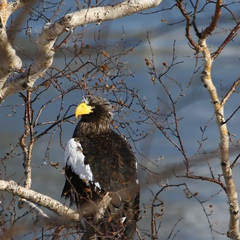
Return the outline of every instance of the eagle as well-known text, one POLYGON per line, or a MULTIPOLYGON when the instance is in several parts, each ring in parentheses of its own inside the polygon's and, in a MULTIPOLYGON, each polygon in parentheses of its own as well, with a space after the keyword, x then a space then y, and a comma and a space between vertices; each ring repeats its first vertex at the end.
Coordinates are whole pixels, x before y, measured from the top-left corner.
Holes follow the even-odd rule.
POLYGON ((70 199, 70 206, 74 201, 81 215, 86 219, 87 225, 86 230, 81 239, 126 239, 133 240, 136 230, 136 223, 139 219, 139 203, 140 193, 137 170, 137 163, 136 158, 128 141, 121 135, 116 132, 111 128, 111 124, 113 115, 112 110, 112 106, 106 99, 88 94, 76 108, 75 113, 76 118, 81 117, 73 133, 72 137, 68 142, 65 149, 65 183, 61 196, 70 199), (100 204, 106 200, 107 204, 100 204), (100 211, 100 206, 104 206, 100 211))

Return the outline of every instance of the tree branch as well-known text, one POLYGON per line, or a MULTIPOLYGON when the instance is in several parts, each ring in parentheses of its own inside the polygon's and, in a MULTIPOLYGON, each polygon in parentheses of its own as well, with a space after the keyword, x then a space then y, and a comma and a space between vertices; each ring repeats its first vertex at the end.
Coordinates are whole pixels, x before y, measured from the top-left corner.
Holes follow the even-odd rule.
POLYGON ((53 221, 49 221, 51 220, 49 216, 48 216, 35 204, 34 204, 31 202, 24 199, 21 199, 18 204, 19 209, 24 208, 28 209, 31 212, 36 216, 37 220, 38 220, 47 224, 51 223, 53 221))
MULTIPOLYGON (((16 51, 13 48, 9 41, 6 31, 5 27, 2 24, 2 18, 0 18, 0 54, 1 58, 0 65, 0 87, 1 89, 3 85, 7 78, 9 73, 13 71, 19 71, 22 66, 22 62, 20 58, 16 55, 16 51)), ((1 15, 1 10, 0 13, 1 15)))
POLYGON ((223 106, 225 105, 227 101, 235 90, 236 88, 240 83, 240 79, 237 80, 233 83, 231 87, 227 93, 223 98, 221 102, 222 107, 223 106))
MULTIPOLYGON (((199 43, 202 49, 204 60, 205 65, 204 66, 204 70, 202 76, 202 81, 207 89, 209 93, 210 98, 213 104, 214 108, 215 115, 219 130, 220 136, 220 149, 221 155, 220 159, 221 163, 222 171, 224 177, 229 206, 230 216, 228 236, 232 239, 236 240, 240 239, 239 228, 239 208, 237 192, 236 190, 229 159, 229 137, 227 125, 224 118, 224 104, 220 103, 216 88, 213 83, 211 76, 211 72, 213 59, 212 58, 208 47, 206 43, 206 39, 199 39, 199 43)), ((227 99, 227 97, 224 98, 227 99)))
POLYGON ((203 30, 201 34, 201 38, 207 38, 217 26, 220 16, 221 12, 222 0, 217 0, 216 3, 215 12, 213 18, 212 16, 212 20, 209 26, 204 30, 203 30))
POLYGON ((0 65, 0 88, 1 90, 3 86, 8 77, 9 73, 20 70, 22 66, 22 62, 19 56, 17 56, 16 52, 9 40, 9 38, 7 32, 7 22, 12 13, 14 12, 25 5, 31 2, 33 2, 33 0, 28 0, 22 1, 18 0, 14 2, 9 2, 9 4, 7 0, 0 0, 0 54, 1 58, 0 65))
MULTIPOLYGON (((184 17, 185 17, 186 23, 185 31, 185 35, 188 40, 190 45, 195 49, 198 54, 199 51, 199 47, 197 43, 195 43, 195 42, 192 38, 190 32, 190 28, 192 24, 191 18, 190 17, 183 5, 181 0, 176 0, 177 4, 177 6, 181 12, 184 17)), ((198 32, 196 31, 197 36, 198 34, 198 32)), ((196 29, 196 27, 194 28, 196 29)))
POLYGON ((236 35, 240 27, 240 23, 236 23, 238 24, 233 28, 229 34, 223 42, 218 48, 214 54, 212 56, 213 59, 217 58, 217 57, 229 42, 232 41, 232 40, 236 35))
POLYGON ((52 211, 58 215, 66 218, 71 221, 79 222, 81 218, 78 212, 75 211, 65 206, 64 205, 48 196, 44 195, 32 190, 23 187, 18 185, 16 182, 12 181, 13 180, 9 181, 0 180, 0 191, 5 191, 13 194, 22 198, 26 199, 26 200, 44 207, 52 211))

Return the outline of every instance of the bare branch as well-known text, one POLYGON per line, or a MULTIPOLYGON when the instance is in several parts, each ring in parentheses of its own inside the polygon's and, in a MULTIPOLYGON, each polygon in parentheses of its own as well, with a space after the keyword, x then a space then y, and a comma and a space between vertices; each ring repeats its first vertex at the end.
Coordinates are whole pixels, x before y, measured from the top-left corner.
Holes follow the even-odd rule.
POLYGON ((46 208, 52 211, 58 215, 64 217, 65 217, 69 220, 73 221, 78 222, 80 221, 80 217, 79 213, 65 206, 64 205, 48 196, 44 195, 32 190, 24 188, 24 187, 18 185, 16 182, 12 181, 8 181, 0 180, 0 190, 8 192, 25 199, 33 203, 37 204, 46 208))
MULTIPOLYGON (((1 89, 3 85, 7 78, 8 74, 12 71, 19 71, 22 66, 22 62, 20 58, 16 55, 16 51, 15 51, 10 43, 7 35, 6 30, 2 24, 0 22, 0 54, 1 58, 0 65, 0 87, 1 89)), ((1 15, 1 11, 0 13, 1 15)))
POLYGON ((74 28, 78 26, 80 26, 91 23, 100 23, 104 21, 107 21, 120 18, 126 16, 142 11, 148 9, 158 6, 161 2, 163 0, 128 0, 121 3, 111 6, 98 7, 94 8, 85 9, 69 14, 68 14, 63 18, 60 21, 63 26, 70 28, 74 28))
POLYGON ((98 210, 95 216, 95 219, 94 219, 96 222, 104 216, 104 213, 107 208, 109 204, 112 199, 109 195, 109 192, 105 194, 103 198, 99 204, 97 208, 98 210))
POLYGON ((18 71, 20 70, 22 66, 22 62, 19 56, 17 56, 16 52, 13 47, 9 40, 9 38, 7 34, 7 27, 6 29, 7 22, 9 18, 13 12, 27 4, 28 3, 33 1, 31 0, 23 1, 9 2, 9 4, 7 0, 0 0, 0 54, 1 58, 0 65, 0 89, 2 88, 10 72, 18 71))
POLYGON ((238 24, 233 28, 229 34, 223 42, 218 48, 217 50, 212 56, 213 59, 217 58, 217 57, 229 42, 232 41, 232 40, 236 35, 240 27, 240 23, 236 23, 238 24))
POLYGON ((236 88, 240 83, 240 79, 237 80, 233 83, 231 87, 227 93, 224 97, 221 102, 221 106, 224 106, 225 105, 227 101, 235 90, 236 88))
POLYGON ((45 214, 39 207, 31 202, 28 201, 24 199, 21 199, 18 204, 18 206, 20 209, 23 208, 27 209, 35 215, 37 219, 38 220, 45 223, 45 224, 49 224, 50 222, 50 217, 45 214))
POLYGON ((19 9, 28 4, 31 4, 37 0, 23 0, 25 1, 19 0, 14 1, 16 2, 9 2, 8 4, 8 8, 12 10, 10 11, 13 12, 19 9))
MULTIPOLYGON (((191 46, 195 49, 198 54, 199 50, 199 47, 197 43, 195 43, 195 42, 192 38, 190 32, 190 27, 192 24, 191 19, 189 15, 186 10, 182 4, 182 1, 178 0, 176 0, 178 8, 179 8, 183 16, 184 16, 186 20, 185 35, 189 42, 191 46)), ((197 32, 196 32, 197 34, 199 33, 197 32)))
POLYGON ((202 81, 207 89, 209 93, 209 95, 214 107, 215 116, 217 121, 218 126, 220 135, 220 140, 221 162, 222 172, 224 177, 226 189, 229 205, 230 215, 229 230, 228 234, 231 239, 240 239, 239 228, 239 207, 237 194, 230 164, 229 157, 229 137, 227 125, 224 118, 224 106, 220 103, 216 88, 212 81, 211 74, 212 65, 212 61, 211 55, 206 43, 206 39, 200 39, 199 43, 202 49, 205 63, 203 72, 202 77, 202 81))
POLYGON ((216 27, 218 23, 220 17, 221 11, 222 0, 217 0, 216 3, 215 12, 213 18, 212 16, 212 20, 210 24, 206 29, 202 31, 201 36, 201 38, 207 38, 212 32, 216 27))
POLYGON ((23 151, 24 155, 24 161, 23 165, 25 170, 25 178, 24 187, 27 187, 25 188, 29 189, 31 188, 32 178, 31 159, 32 161, 32 152, 34 144, 33 130, 32 115, 32 108, 30 99, 31 97, 31 93, 29 90, 27 93, 27 97, 25 98, 24 96, 25 104, 26 104, 24 120, 24 126, 25 130, 23 135, 21 136, 20 141, 20 145, 23 151), (28 138, 29 136, 29 144, 26 143, 26 138, 28 138))

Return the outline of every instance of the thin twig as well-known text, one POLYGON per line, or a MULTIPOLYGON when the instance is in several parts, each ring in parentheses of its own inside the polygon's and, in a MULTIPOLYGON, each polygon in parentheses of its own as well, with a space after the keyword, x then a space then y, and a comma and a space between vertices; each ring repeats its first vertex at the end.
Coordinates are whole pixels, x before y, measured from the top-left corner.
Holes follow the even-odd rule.
POLYGON ((214 17, 213 15, 212 20, 209 26, 204 29, 206 30, 203 30, 201 34, 201 38, 206 39, 212 32, 217 26, 221 13, 222 0, 217 0, 215 10, 214 17))
POLYGON ((220 106, 224 106, 225 105, 227 101, 235 90, 236 88, 240 83, 240 78, 234 82, 231 87, 227 93, 223 98, 220 104, 222 105, 220 106))
POLYGON ((179 8, 183 16, 185 17, 186 21, 185 33, 186 37, 188 40, 190 44, 196 51, 197 53, 200 50, 199 45, 196 43, 195 42, 192 38, 190 33, 191 19, 188 13, 184 7, 183 6, 182 1, 178 0, 176 0, 178 8, 179 8))

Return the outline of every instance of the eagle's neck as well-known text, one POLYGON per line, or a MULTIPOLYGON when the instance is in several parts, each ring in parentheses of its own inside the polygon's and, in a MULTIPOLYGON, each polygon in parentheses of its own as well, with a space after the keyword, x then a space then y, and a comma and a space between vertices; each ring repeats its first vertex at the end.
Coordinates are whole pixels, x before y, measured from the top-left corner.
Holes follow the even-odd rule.
POLYGON ((97 122, 87 122, 80 120, 76 127, 75 131, 73 136, 79 135, 84 136, 91 134, 93 135, 103 133, 109 131, 110 127, 110 121, 104 121, 104 120, 97 122))

